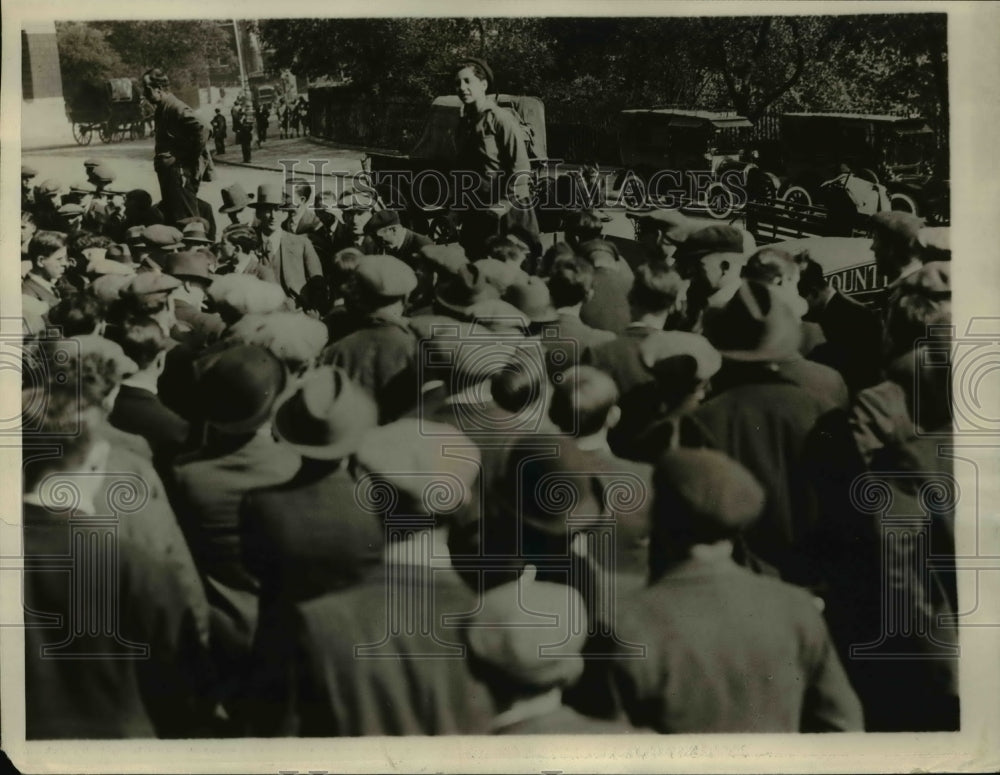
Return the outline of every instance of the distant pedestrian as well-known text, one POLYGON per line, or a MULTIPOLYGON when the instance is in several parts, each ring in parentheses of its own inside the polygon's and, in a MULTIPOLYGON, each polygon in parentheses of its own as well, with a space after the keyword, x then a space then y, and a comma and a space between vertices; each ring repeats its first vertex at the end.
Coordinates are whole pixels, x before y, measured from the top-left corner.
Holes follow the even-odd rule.
POLYGON ((215 150, 217 154, 225 154, 225 138, 227 130, 227 123, 225 117, 223 116, 220 108, 216 108, 214 117, 212 118, 211 123, 215 145, 215 150))
POLYGON ((243 120, 240 125, 238 132, 238 138, 241 146, 243 162, 248 164, 251 160, 253 135, 253 124, 248 120, 243 120))

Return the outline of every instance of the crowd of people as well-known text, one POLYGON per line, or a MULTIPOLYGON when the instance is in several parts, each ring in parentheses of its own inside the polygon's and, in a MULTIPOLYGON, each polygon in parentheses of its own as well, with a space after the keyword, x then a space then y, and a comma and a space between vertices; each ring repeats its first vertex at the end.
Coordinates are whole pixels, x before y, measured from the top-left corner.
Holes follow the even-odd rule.
POLYGON ((26 627, 26 727, 28 739, 64 738, 956 730, 959 724, 955 636, 945 615, 957 611, 954 575, 928 572, 920 551, 953 556, 953 513, 924 487, 949 477, 935 443, 951 426, 948 369, 926 354, 939 345, 928 333, 950 324, 950 255, 944 233, 903 212, 872 217, 874 260, 890 281, 880 305, 867 308, 829 286, 817 261, 765 245, 734 225, 705 225, 671 209, 636 214, 642 261, 625 262, 594 210, 567 213, 562 238, 546 250, 526 223, 499 220, 474 243, 436 245, 367 190, 322 193, 303 177, 261 184, 252 197, 235 183, 182 219, 144 190, 129 191, 120 209, 106 191, 114 170, 96 158, 86 165, 87 182, 40 181, 22 166, 22 296, 24 315, 24 550, 27 557, 82 557, 78 535, 108 528, 87 518, 115 514, 116 606, 83 608, 92 621, 80 623, 79 591, 60 573, 25 572, 25 615, 63 614, 64 627, 26 627), (889 508, 927 519, 885 527, 889 508), (49 658, 73 647, 105 658, 49 658), (122 508, 121 483, 135 491, 122 508))

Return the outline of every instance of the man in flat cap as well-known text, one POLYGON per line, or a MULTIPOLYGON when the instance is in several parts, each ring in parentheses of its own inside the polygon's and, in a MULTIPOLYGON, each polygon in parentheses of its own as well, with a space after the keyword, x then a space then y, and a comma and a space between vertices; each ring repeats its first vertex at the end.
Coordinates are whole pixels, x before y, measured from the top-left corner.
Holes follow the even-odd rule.
POLYGON ((746 249, 748 235, 739 229, 726 225, 713 225, 692 232, 678 248, 674 255, 677 269, 684 278, 690 281, 687 297, 687 328, 698 333, 702 327, 702 318, 706 309, 724 306, 733 296, 742 283, 741 272, 748 256, 746 249))
POLYGON ((327 347, 323 355, 323 360, 341 368, 353 379, 372 393, 378 405, 380 422, 386 422, 397 418, 414 405, 417 394, 417 339, 403 314, 405 301, 418 285, 414 271, 398 258, 384 255, 369 255, 360 258, 354 272, 354 302, 364 318, 360 329, 327 347))
POLYGON ((259 222, 258 237, 259 241, 258 256, 262 264, 271 270, 284 291, 293 299, 297 299, 309 278, 323 275, 322 265, 311 242, 305 237, 284 231, 281 227, 291 207, 285 201, 281 185, 263 184, 258 187, 256 199, 248 206, 254 209, 259 222))
POLYGON ((206 145, 209 133, 207 128, 190 108, 171 93, 169 79, 161 69, 154 68, 143 74, 142 81, 145 98, 155 107, 155 152, 154 167, 158 177, 167 221, 174 223, 186 217, 199 215, 197 193, 208 162, 206 145))
POLYGON ((669 266, 674 263, 674 254, 679 246, 694 228, 692 222, 679 211, 658 208, 633 216, 637 226, 637 241, 642 245, 648 261, 665 261, 669 266))
POLYGON ((29 211, 33 210, 34 204, 33 192, 31 182, 37 175, 37 170, 30 165, 22 164, 21 171, 21 207, 22 211, 29 211))
POLYGON ((767 494, 748 470, 717 450, 679 450, 668 453, 658 462, 654 477, 655 498, 650 551, 652 585, 625 603, 625 610, 619 617, 619 634, 625 642, 645 644, 646 652, 643 659, 620 659, 615 666, 620 697, 631 722, 663 733, 862 731, 862 709, 835 651, 826 626, 813 598, 802 589, 746 571, 733 563, 733 541, 761 514, 767 494), (711 627, 696 624, 705 622, 707 599, 712 599, 711 627))
POLYGON ((422 247, 432 244, 432 240, 405 227, 400 223, 399 214, 394 210, 383 210, 374 213, 365 228, 367 234, 375 238, 379 252, 397 257, 407 263, 412 269, 416 264, 416 257, 422 247))
POLYGON ((336 736, 487 734, 495 709, 488 688, 471 675, 459 622, 448 621, 476 609, 476 598, 447 561, 451 526, 475 494, 474 483, 480 469, 474 447, 452 428, 421 426, 417 420, 402 420, 369 430, 355 454, 358 504, 385 527, 384 559, 360 584, 298 604, 289 617, 287 663, 277 668, 298 678, 281 704, 279 716, 255 735, 336 736), (463 448, 462 456, 449 456, 439 433, 448 432, 447 442, 463 448))

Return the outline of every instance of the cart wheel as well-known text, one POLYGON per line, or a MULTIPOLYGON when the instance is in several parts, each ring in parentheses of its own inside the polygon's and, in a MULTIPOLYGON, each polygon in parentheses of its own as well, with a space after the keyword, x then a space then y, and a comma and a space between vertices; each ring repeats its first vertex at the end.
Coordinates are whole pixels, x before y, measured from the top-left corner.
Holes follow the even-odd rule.
POLYGON ((139 121, 132 124, 132 131, 135 139, 143 139, 146 135, 146 125, 144 121, 139 121))
POLYGON ((900 192, 895 192, 890 195, 891 210, 905 212, 915 215, 919 215, 919 207, 916 201, 910 195, 900 192))
POLYGON ((443 244, 456 242, 459 236, 455 227, 449 218, 447 214, 439 214, 432 217, 428 226, 428 236, 437 244, 443 244))
POLYGON ((706 196, 707 204, 706 209, 709 216, 716 219, 723 220, 727 218, 732 214, 734 207, 734 196, 725 185, 718 182, 711 183, 707 189, 706 196))
POLYGON ((788 188, 781 197, 782 201, 790 204, 805 205, 811 206, 813 203, 812 197, 806 189, 797 185, 793 185, 788 188))
POLYGON ((101 141, 106 144, 112 142, 114 138, 115 130, 110 122, 105 123, 100 125, 99 129, 99 133, 101 141))
POLYGON ((74 139, 81 146, 89 145, 91 143, 93 134, 92 126, 73 122, 72 127, 72 131, 74 139))

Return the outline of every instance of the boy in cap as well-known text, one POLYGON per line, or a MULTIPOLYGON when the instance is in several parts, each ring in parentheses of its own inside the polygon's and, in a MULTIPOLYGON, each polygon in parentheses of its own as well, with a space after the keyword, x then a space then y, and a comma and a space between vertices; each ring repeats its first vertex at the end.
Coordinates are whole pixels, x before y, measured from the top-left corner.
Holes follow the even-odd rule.
POLYGON ((374 192, 358 191, 348 189, 341 193, 338 199, 338 209, 343 215, 343 223, 337 224, 333 230, 332 247, 334 251, 349 247, 356 247, 368 254, 374 254, 380 252, 374 237, 369 236, 366 227, 377 208, 377 202, 374 192))
POLYGON ((497 703, 498 713, 491 725, 492 733, 506 735, 535 734, 624 734, 636 731, 627 722, 611 722, 584 716, 563 703, 563 690, 578 681, 584 670, 583 649, 587 631, 586 612, 583 599, 576 590, 565 585, 534 580, 535 568, 529 565, 518 580, 489 590, 482 597, 480 606, 466 631, 473 671, 487 682, 497 703))
POLYGON ((403 420, 369 430, 355 453, 358 505, 383 525, 385 540, 384 561, 355 586, 296 605, 287 623, 288 642, 284 650, 289 664, 276 666, 283 674, 297 676, 278 709, 254 734, 312 736, 487 734, 495 710, 488 688, 471 676, 459 627, 460 619, 476 608, 476 595, 461 582, 451 565, 448 545, 451 526, 474 497, 479 461, 471 444, 452 428, 422 425, 417 420, 403 420), (464 449, 461 456, 448 455, 447 446, 453 444, 464 449))
POLYGON ((648 212, 634 216, 637 227, 637 241, 643 248, 648 260, 652 262, 665 262, 669 267, 674 264, 674 256, 679 246, 693 229, 691 221, 679 211, 656 208, 648 212))
POLYGON ((650 549, 651 585, 626 603, 617 628, 623 640, 645 645, 645 658, 620 660, 613 666, 624 708, 633 723, 664 733, 861 731, 861 706, 847 679, 814 600, 802 589, 740 569, 732 560, 733 540, 759 516, 767 496, 750 472, 720 452, 709 450, 678 450, 666 454, 657 464, 654 479, 655 501, 650 549))
POLYGON ((364 318, 359 329, 329 346, 323 353, 323 361, 344 369, 349 376, 372 393, 379 407, 380 423, 396 419, 413 406, 417 395, 417 340, 403 315, 405 300, 416 287, 417 279, 412 269, 398 258, 384 255, 369 255, 360 258, 354 272, 354 303, 364 318))

